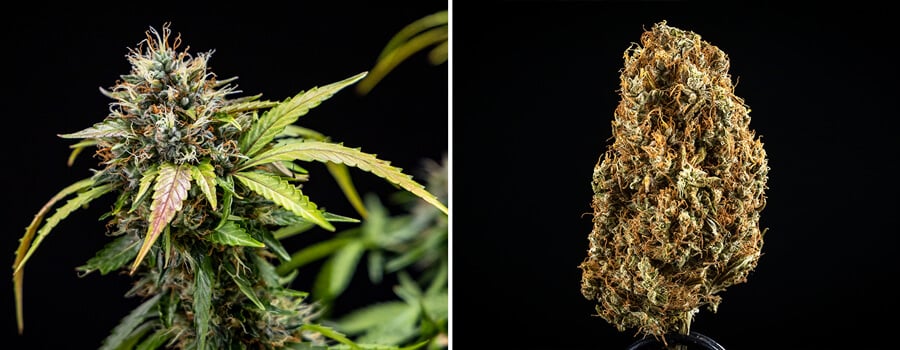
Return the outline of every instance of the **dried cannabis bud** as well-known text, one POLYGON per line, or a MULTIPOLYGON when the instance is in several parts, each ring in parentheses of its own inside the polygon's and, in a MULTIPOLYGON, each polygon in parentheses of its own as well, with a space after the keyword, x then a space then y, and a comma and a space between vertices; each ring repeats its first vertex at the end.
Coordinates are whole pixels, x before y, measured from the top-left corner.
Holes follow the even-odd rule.
POLYGON ((749 109, 741 98, 734 95, 727 55, 695 33, 668 26, 664 20, 642 35, 640 45, 634 44, 625 51, 625 66, 621 73, 620 101, 612 123, 614 141, 596 165, 593 174, 593 229, 589 236, 590 248, 582 265, 582 293, 589 300, 596 301, 598 315, 619 329, 637 328, 640 333, 664 337, 668 333, 688 334, 692 317, 704 305, 714 313, 721 300, 718 294, 730 286, 744 282, 757 263, 764 242, 758 218, 766 200, 765 193, 769 168, 763 144, 750 128, 749 109))

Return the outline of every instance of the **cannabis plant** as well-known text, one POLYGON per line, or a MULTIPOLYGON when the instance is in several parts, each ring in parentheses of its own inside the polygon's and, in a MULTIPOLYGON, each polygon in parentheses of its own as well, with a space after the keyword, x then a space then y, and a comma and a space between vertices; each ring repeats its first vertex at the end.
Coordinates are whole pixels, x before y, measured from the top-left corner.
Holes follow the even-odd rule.
POLYGON ((143 303, 126 316, 103 343, 102 349, 151 349, 165 347, 184 349, 327 349, 338 340, 338 347, 361 347, 329 327, 314 322, 318 309, 306 299, 307 293, 289 288, 296 274, 279 275, 275 266, 292 258, 280 241, 283 231, 311 225, 335 232, 334 222, 359 221, 323 210, 301 191, 311 175, 300 165, 304 162, 325 162, 339 179, 348 165, 375 175, 414 195, 446 214, 448 208, 403 170, 358 148, 348 147, 316 131, 294 125, 298 119, 342 89, 364 78, 366 72, 323 86, 313 88, 281 101, 262 100, 260 95, 238 97, 233 79, 220 79, 206 67, 212 52, 195 54, 180 50, 182 40, 165 24, 160 32, 151 27, 142 41, 126 55, 132 69, 102 93, 112 100, 108 115, 96 124, 60 137, 76 141, 70 163, 80 151, 93 148, 100 167, 92 175, 61 190, 39 210, 20 241, 13 268, 19 332, 23 330, 22 285, 25 266, 54 227, 78 209, 105 195, 115 195, 116 201, 103 216, 111 241, 78 269, 81 274, 127 272, 135 283, 126 295, 142 298, 143 303))
POLYGON ((762 142, 749 127, 751 119, 743 99, 735 95, 730 75, 728 55, 695 33, 679 29, 660 22, 644 33, 639 44, 633 45, 625 51, 625 66, 621 73, 620 99, 612 125, 614 142, 596 164, 593 174, 593 229, 589 236, 588 256, 580 266, 583 272, 581 291, 586 298, 595 302, 598 315, 619 329, 636 328, 642 333, 662 338, 667 334, 689 334, 692 318, 702 305, 715 312, 721 300, 720 293, 730 286, 744 282, 757 264, 763 243, 763 232, 759 227, 759 218, 766 201, 765 193, 769 168, 762 142))
MULTIPOLYGON (((308 246, 294 253, 291 260, 280 265, 276 270, 282 275, 298 271, 304 275, 311 263, 321 259, 325 260, 319 269, 310 297, 323 307, 323 318, 328 325, 359 342, 403 346, 425 343, 428 349, 441 349, 448 345, 449 260, 448 251, 448 216, 433 206, 404 192, 398 192, 391 201, 406 208, 402 213, 392 215, 376 194, 368 194, 365 199, 367 214, 361 225, 338 233, 331 238, 308 246), (398 284, 391 286, 398 299, 391 300, 369 299, 371 303, 340 314, 331 311, 343 301, 339 298, 352 282, 355 273, 364 262, 370 283, 376 286, 382 285, 386 277, 396 277, 398 284)), ((427 189, 443 201, 448 200, 448 177, 447 158, 442 163, 429 160, 424 166, 427 189)))

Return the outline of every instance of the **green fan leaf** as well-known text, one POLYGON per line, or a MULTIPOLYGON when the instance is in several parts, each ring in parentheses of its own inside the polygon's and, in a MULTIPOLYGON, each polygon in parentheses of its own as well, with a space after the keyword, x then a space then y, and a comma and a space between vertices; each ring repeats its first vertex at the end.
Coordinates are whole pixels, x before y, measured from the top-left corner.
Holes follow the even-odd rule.
POLYGON ((352 84, 366 76, 367 72, 363 72, 347 79, 321 87, 315 87, 307 91, 302 92, 270 109, 257 120, 241 138, 239 144, 242 153, 251 157, 261 150, 283 131, 286 126, 292 124, 300 117, 304 115, 310 110, 331 97, 336 93, 347 86, 352 84))
POLYGON ((246 231, 234 222, 232 221, 227 221, 224 225, 214 230, 206 239, 212 242, 224 245, 233 246, 243 246, 260 248, 265 247, 265 244, 256 240, 246 231))
POLYGON ((16 251, 14 266, 15 270, 13 274, 14 284, 14 289, 17 318, 17 324, 19 333, 23 332, 24 325, 23 312, 23 287, 24 271, 22 270, 25 256, 37 231, 39 225, 49 211, 58 202, 64 198, 76 192, 80 191, 94 185, 94 180, 89 178, 74 183, 66 187, 51 198, 39 211, 34 217, 31 223, 26 228, 25 234, 20 239, 20 244, 16 251))
POLYGON ((325 163, 336 163, 358 168, 364 171, 370 172, 418 196, 447 214, 449 209, 420 184, 413 180, 411 176, 403 173, 402 169, 391 166, 389 161, 378 159, 375 155, 362 152, 357 148, 350 148, 340 144, 315 141, 294 141, 280 143, 273 148, 254 157, 241 167, 245 168, 280 161, 317 161, 325 163))
POLYGON ((86 275, 94 271, 99 271, 102 276, 123 266, 137 255, 140 239, 133 234, 126 234, 119 237, 107 244, 98 252, 83 265, 75 269, 86 275))
POLYGON ((129 125, 122 120, 115 120, 111 119, 93 125, 93 126, 77 132, 66 134, 60 134, 59 137, 68 139, 79 138, 92 138, 115 137, 128 137, 129 135, 133 135, 133 131, 131 130, 129 125))
POLYGON ((31 257, 45 237, 64 219, 77 209, 85 206, 95 199, 113 190, 113 185, 102 185, 80 193, 74 198, 70 200, 64 205, 58 208, 56 212, 48 218, 42 227, 38 230, 37 235, 23 258, 16 265, 15 271, 19 271, 31 257))
POLYGON ((277 204, 292 212, 296 215, 302 218, 315 223, 320 226, 330 231, 336 230, 325 218, 317 206, 296 187, 279 177, 269 174, 257 172, 241 172, 234 175, 239 181, 252 191, 277 204))
POLYGON ((157 294, 151 298, 149 298, 123 318, 117 326, 116 326, 108 337, 104 339, 100 350, 110 350, 119 349, 121 345, 125 342, 144 321, 157 315, 154 309, 158 302, 161 294, 157 294))
POLYGON ((217 201, 215 188, 216 188, 216 176, 214 168, 207 160, 195 166, 190 167, 191 176, 196 184, 198 185, 210 204, 213 210, 217 210, 217 201))
POLYGON ((151 208, 148 230, 141 248, 131 267, 130 273, 133 274, 163 230, 181 209, 186 198, 191 185, 190 166, 178 166, 167 163, 159 167, 159 174, 156 180, 151 208))

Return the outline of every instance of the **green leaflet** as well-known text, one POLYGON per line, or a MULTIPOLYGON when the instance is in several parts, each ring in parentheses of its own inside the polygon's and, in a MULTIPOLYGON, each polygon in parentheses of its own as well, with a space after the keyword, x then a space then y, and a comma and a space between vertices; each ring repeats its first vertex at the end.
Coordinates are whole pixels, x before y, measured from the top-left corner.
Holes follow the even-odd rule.
POLYGON ((447 234, 445 230, 440 233, 427 236, 426 241, 411 247, 411 248, 387 262, 385 266, 385 271, 391 273, 396 272, 420 260, 428 253, 437 249, 443 244, 447 244, 447 234))
POLYGON ((410 175, 404 174, 400 168, 391 166, 389 161, 379 159, 374 155, 362 152, 357 148, 350 148, 340 144, 315 141, 295 141, 280 143, 273 148, 254 157, 240 168, 244 169, 273 162, 298 160, 303 161, 313 161, 337 163, 358 168, 364 171, 370 172, 418 196, 447 214, 449 209, 420 184, 414 181, 410 175))
POLYGON ((170 339, 175 336, 175 334, 165 329, 158 329, 155 333, 148 337, 135 348, 135 350, 153 350, 158 349, 170 339))
POLYGON ((255 110, 271 108, 278 105, 280 102, 270 101, 259 101, 254 99, 261 97, 261 93, 252 97, 252 100, 242 102, 238 103, 233 103, 223 107, 218 110, 218 113, 230 114, 255 110))
POLYGON ((356 239, 341 247, 326 263, 329 267, 325 277, 317 279, 315 289, 321 293, 319 296, 329 300, 333 299, 342 294, 352 279, 358 266, 358 262, 365 252, 365 247, 362 241, 356 239))
POLYGON ((74 193, 94 185, 94 179, 88 178, 69 185, 50 199, 35 215, 30 224, 25 229, 25 234, 19 240, 19 248, 16 249, 16 259, 12 266, 16 269, 13 272, 13 294, 15 294, 16 304, 16 323, 21 334, 25 326, 25 321, 23 317, 22 302, 22 286, 25 277, 25 273, 22 269, 25 264, 25 257, 40 223, 55 204, 64 198, 74 193))
POLYGON ((428 15, 408 24, 393 36, 385 46, 377 58, 380 60, 385 59, 391 53, 416 36, 431 28, 438 27, 442 27, 448 25, 449 21, 449 13, 446 9, 438 12, 428 15))
POLYGON ((196 184, 198 185, 210 204, 213 210, 217 210, 217 201, 215 188, 216 186, 216 175, 213 167, 208 160, 190 168, 191 176, 196 184))
POLYGON ((283 278, 276 273, 275 267, 264 258, 255 254, 250 256, 257 268, 259 277, 267 287, 272 288, 286 285, 293 280, 293 276, 287 276, 291 278, 283 278))
POLYGON ((330 231, 336 230, 324 217, 321 212, 314 203, 309 200, 299 189, 278 176, 257 172, 241 172, 233 175, 248 188, 299 216, 316 224, 330 231))
POLYGON ((262 311, 266 311, 266 306, 257 296, 253 288, 248 280, 237 272, 234 266, 230 263, 223 264, 224 265, 228 274, 232 279, 238 287, 241 292, 247 297, 262 311))
POLYGON ((148 191, 159 172, 158 173, 157 165, 154 164, 147 169, 142 175, 139 185, 138 191, 134 196, 131 208, 129 212, 133 212, 139 205, 145 197, 148 191))
POLYGON ((445 40, 441 43, 435 46, 428 54, 428 59, 430 63, 434 65, 438 65, 448 61, 449 55, 449 42, 445 40))
POLYGON ((29 248, 27 252, 20 262, 16 264, 15 271, 19 271, 29 259, 43 240, 50 232, 51 230, 70 214, 77 209, 86 205, 95 199, 115 189, 112 185, 103 185, 80 193, 74 198, 70 200, 64 205, 57 209, 57 211, 47 219, 43 226, 38 230, 36 238, 29 248))
POLYGON ((233 280, 239 288, 241 292, 251 300, 261 311, 265 311, 266 307, 260 299, 256 295, 253 289, 250 285, 248 281, 241 276, 237 275, 231 275, 233 280))
POLYGON ((414 339, 418 332, 418 324, 420 312, 419 307, 407 305, 408 307, 392 317, 381 322, 366 330, 366 332, 356 338, 359 342, 381 344, 399 345, 414 339))
POLYGON ((438 270, 432 278, 432 281, 425 291, 425 296, 431 296, 439 294, 442 292, 445 294, 447 293, 447 286, 449 279, 449 263, 446 259, 442 260, 438 270))
POLYGON ((260 237, 262 241, 268 249, 275 253, 278 258, 282 261, 289 261, 291 257, 279 240, 268 230, 261 230, 256 232, 260 237))
MULTIPOLYGON (((392 346, 388 345, 376 344, 356 343, 356 348, 363 350, 414 350, 418 349, 427 344, 431 340, 427 340, 408 346, 404 347, 392 346)), ((328 347, 328 350, 348 350, 353 348, 348 345, 344 344, 340 344, 334 346, 328 347)))
POLYGON ((285 343, 285 349, 292 350, 330 350, 331 348, 325 345, 315 345, 309 342, 302 343, 285 343))
MULTIPOLYGON (((437 13, 424 17, 410 24, 397 33, 385 47, 372 70, 372 73, 356 86, 356 91, 364 95, 368 93, 389 73, 401 63, 414 54, 430 46, 446 43, 451 31, 447 25, 448 11, 442 11, 437 13)), ((447 59, 439 56, 439 52, 433 53, 435 57, 430 59, 435 63, 441 63, 447 59)))
POLYGON ((368 262, 367 266, 369 278, 372 283, 377 284, 381 283, 383 276, 384 268, 384 256, 381 250, 372 250, 368 255, 368 262))
POLYGON ((23 287, 24 271, 20 269, 24 266, 24 259, 27 251, 28 251, 39 225, 46 214, 56 203, 71 194, 93 185, 95 180, 88 178, 74 183, 68 186, 59 192, 48 201, 39 211, 35 216, 30 224, 26 228, 26 232, 20 240, 20 244, 16 251, 16 255, 14 263, 15 272, 13 273, 18 332, 22 333, 24 326, 22 297, 23 299, 23 287))
POLYGON ((206 239, 212 242, 224 245, 233 246, 244 246, 262 248, 266 245, 256 240, 242 228, 232 221, 228 221, 220 227, 215 229, 212 234, 208 235, 206 239))
POLYGON ((134 349, 145 335, 158 325, 157 323, 152 321, 148 321, 140 325, 133 330, 118 346, 112 349, 119 350, 129 350, 134 349))
POLYGON ((294 123, 299 117, 304 115, 310 110, 331 97, 345 87, 356 82, 366 76, 367 72, 363 72, 347 79, 321 87, 315 87, 306 92, 302 92, 270 109, 259 118, 240 139, 239 146, 243 154, 251 157, 261 150, 283 131, 286 126, 294 123))
POLYGON ((154 190, 148 229, 146 236, 138 254, 131 267, 130 274, 133 274, 162 231, 180 210, 191 186, 191 178, 189 166, 178 166, 167 163, 160 167, 154 190))
POLYGON ((340 238, 335 238, 310 245, 292 255, 290 261, 278 266, 277 271, 279 275, 285 275, 292 271, 304 266, 309 263, 331 255, 335 251, 357 238, 343 237, 340 238))
POLYGON ((326 166, 332 176, 336 181, 347 198, 363 219, 365 219, 368 214, 364 205, 353 183, 347 166, 343 164, 327 162, 326 166))
POLYGON ((403 312, 410 308, 410 305, 401 301, 391 301, 387 302, 382 302, 358 309, 342 317, 336 321, 336 328, 348 334, 358 334, 378 325, 387 322, 403 312))
POLYGON ((216 181, 219 187, 223 188, 222 209, 222 214, 221 219, 217 227, 218 228, 222 227, 226 223, 228 222, 231 214, 233 198, 236 196, 234 192, 234 186, 233 179, 230 175, 223 178, 216 177, 216 181))
POLYGON ((143 322, 149 318, 156 316, 158 314, 152 309, 156 306, 161 294, 157 294, 140 305, 123 318, 108 337, 104 339, 103 343, 99 350, 110 350, 119 349, 124 341, 125 342, 143 322))
POLYGON ((215 272, 213 269, 210 257, 205 255, 201 255, 199 262, 195 263, 194 269, 195 277, 193 298, 194 297, 193 309, 195 317, 194 321, 197 334, 197 349, 206 349, 206 340, 211 318, 212 281, 215 277, 215 272))
POLYGON ((298 138, 311 139, 320 141, 324 141, 328 138, 325 135, 317 131, 307 128, 291 124, 286 126, 285 129, 276 137, 291 137, 298 138))
POLYGON ((119 195, 114 204, 113 209, 101 215, 100 220, 104 220, 111 216, 118 214, 122 209, 130 197, 130 194, 125 191, 120 191, 119 195))
POLYGON ((93 126, 74 133, 64 134, 57 135, 60 137, 70 139, 75 138, 92 138, 115 137, 126 137, 133 134, 133 133, 129 126, 121 120, 107 120, 102 122, 94 124, 93 126))
POLYGON ((301 330, 306 330, 320 333, 326 337, 330 338, 348 346, 354 350, 361 350, 358 345, 349 339, 344 335, 328 327, 316 324, 305 324, 300 327, 301 330))
POLYGON ((82 272, 82 276, 86 275, 94 271, 98 271, 104 275, 121 267, 136 256, 140 239, 135 235, 129 234, 125 234, 108 243, 98 252, 83 265, 75 269, 82 272))
POLYGON ((80 153, 86 148, 97 144, 97 140, 93 139, 88 139, 90 140, 85 140, 69 146, 72 150, 68 159, 67 160, 67 165, 72 166, 75 160, 80 153))
POLYGON ((294 225, 283 227, 275 231, 272 235, 277 239, 284 239, 307 231, 315 226, 314 224, 307 222, 302 222, 294 225))

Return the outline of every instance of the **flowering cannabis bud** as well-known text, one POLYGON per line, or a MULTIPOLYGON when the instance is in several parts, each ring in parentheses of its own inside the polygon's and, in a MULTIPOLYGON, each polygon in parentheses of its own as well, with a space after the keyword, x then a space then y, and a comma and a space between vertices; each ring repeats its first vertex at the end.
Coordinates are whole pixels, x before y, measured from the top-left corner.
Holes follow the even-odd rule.
POLYGON ((113 208, 103 215, 112 241, 77 270, 85 274, 97 271, 102 274, 127 268, 136 281, 127 295, 145 298, 144 302, 127 316, 105 341, 103 348, 124 348, 128 343, 143 348, 217 349, 234 348, 271 349, 297 345, 323 346, 325 336, 347 342, 330 330, 312 322, 318 311, 305 300, 307 294, 288 288, 296 274, 278 274, 273 263, 291 260, 276 233, 283 228, 317 226, 334 232, 333 222, 359 222, 321 209, 300 190, 310 176, 294 162, 324 162, 330 167, 355 167, 380 177, 414 194, 447 214, 447 207, 400 169, 359 149, 332 142, 321 133, 292 124, 342 89, 365 77, 365 72, 337 82, 305 91, 282 101, 257 100, 261 95, 229 99, 236 91, 230 79, 220 80, 206 66, 212 52, 193 55, 180 49, 180 37, 173 38, 167 24, 161 32, 150 29, 145 40, 127 55, 132 70, 103 93, 113 100, 107 117, 87 129, 59 136, 78 140, 73 156, 86 147, 94 147, 102 169, 62 190, 39 211, 21 239, 13 269, 19 328, 22 332, 22 286, 24 265, 51 230, 72 212, 107 193, 118 194, 113 208), (49 211, 56 203, 69 196, 74 196, 50 215, 49 211))
POLYGON ((583 273, 581 291, 586 298, 596 302, 598 315, 622 331, 632 327, 644 334, 663 337, 668 333, 688 334, 693 316, 703 305, 714 313, 722 298, 716 295, 732 285, 744 282, 757 263, 763 243, 763 232, 759 228, 759 217, 766 200, 765 194, 768 169, 766 153, 759 139, 749 127, 749 109, 741 98, 734 95, 727 54, 694 33, 669 26, 663 20, 641 36, 641 45, 633 44, 625 53, 625 66, 621 73, 620 100, 612 124, 614 141, 596 165, 593 174, 593 229, 589 236, 588 256, 580 266, 583 273))

